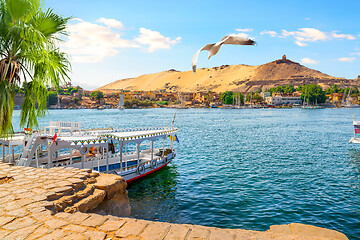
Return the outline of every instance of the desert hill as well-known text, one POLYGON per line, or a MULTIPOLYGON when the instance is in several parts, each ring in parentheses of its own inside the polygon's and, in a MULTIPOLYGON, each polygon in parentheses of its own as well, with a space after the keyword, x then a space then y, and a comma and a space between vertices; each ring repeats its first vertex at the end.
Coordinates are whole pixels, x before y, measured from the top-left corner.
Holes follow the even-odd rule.
POLYGON ((173 69, 166 71, 153 74, 147 74, 138 77, 118 80, 97 89, 106 92, 113 92, 121 89, 135 91, 158 91, 165 90, 169 92, 188 92, 205 91, 210 90, 216 92, 230 91, 245 92, 254 91, 261 87, 264 89, 280 85, 291 84, 297 86, 311 83, 318 84, 325 88, 330 86, 335 83, 344 86, 359 86, 359 79, 352 80, 330 76, 319 71, 308 68, 300 64, 287 59, 285 55, 281 59, 258 66, 241 65, 224 65, 219 67, 198 69, 196 75, 191 71, 181 72, 173 69))

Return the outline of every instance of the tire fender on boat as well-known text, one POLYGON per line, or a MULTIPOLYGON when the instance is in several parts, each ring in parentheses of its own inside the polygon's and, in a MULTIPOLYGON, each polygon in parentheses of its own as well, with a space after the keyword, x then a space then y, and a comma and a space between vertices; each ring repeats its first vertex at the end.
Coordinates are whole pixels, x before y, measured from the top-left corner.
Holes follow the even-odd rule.
POLYGON ((155 159, 154 158, 151 162, 151 166, 154 170, 157 166, 157 160, 155 159))
POLYGON ((145 173, 145 169, 144 164, 140 164, 137 168, 137 172, 141 175, 145 173))
POLYGON ((79 150, 82 155, 83 153, 83 155, 87 153, 88 151, 88 147, 85 146, 81 146, 79 150))
POLYGON ((118 175, 118 173, 114 170, 112 170, 107 173, 112 174, 118 175))

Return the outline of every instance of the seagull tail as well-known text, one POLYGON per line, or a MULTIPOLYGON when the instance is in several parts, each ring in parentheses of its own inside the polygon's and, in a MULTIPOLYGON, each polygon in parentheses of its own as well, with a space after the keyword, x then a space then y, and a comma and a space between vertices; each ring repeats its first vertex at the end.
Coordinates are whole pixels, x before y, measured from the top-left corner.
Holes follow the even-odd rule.
POLYGON ((192 68, 195 75, 196 73, 196 65, 193 65, 192 68))

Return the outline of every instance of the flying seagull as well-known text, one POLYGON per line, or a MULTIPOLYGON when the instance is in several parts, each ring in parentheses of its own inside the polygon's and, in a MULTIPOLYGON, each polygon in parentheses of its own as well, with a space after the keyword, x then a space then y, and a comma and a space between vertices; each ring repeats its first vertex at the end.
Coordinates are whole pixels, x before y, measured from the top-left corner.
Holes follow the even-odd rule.
POLYGON ((216 55, 220 48, 223 44, 243 45, 254 45, 257 43, 256 42, 250 39, 238 36, 239 35, 232 34, 222 38, 222 40, 216 43, 208 44, 199 50, 194 54, 192 62, 192 67, 195 74, 196 72, 196 67, 199 53, 204 50, 208 50, 209 54, 208 59, 212 56, 216 55))

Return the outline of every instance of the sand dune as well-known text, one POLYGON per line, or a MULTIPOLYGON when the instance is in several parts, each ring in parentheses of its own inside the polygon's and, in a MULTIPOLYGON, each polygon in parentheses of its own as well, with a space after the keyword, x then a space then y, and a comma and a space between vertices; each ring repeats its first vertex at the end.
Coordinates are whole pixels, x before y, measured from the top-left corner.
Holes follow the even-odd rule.
POLYGON ((240 65, 228 65, 212 68, 206 68, 198 69, 196 75, 192 71, 180 72, 175 70, 171 70, 152 74, 143 75, 138 77, 118 80, 97 89, 106 92, 111 92, 122 89, 136 91, 154 91, 165 90, 169 92, 188 92, 205 91, 210 90, 216 92, 220 92, 232 90, 233 91, 245 92, 254 91, 260 87, 264 89, 273 87, 278 85, 291 84, 296 86, 311 83, 316 83, 321 85, 325 88, 335 83, 342 85, 357 85, 357 81, 333 77, 315 70, 305 67, 298 63, 289 60, 285 58, 258 66, 240 65))

